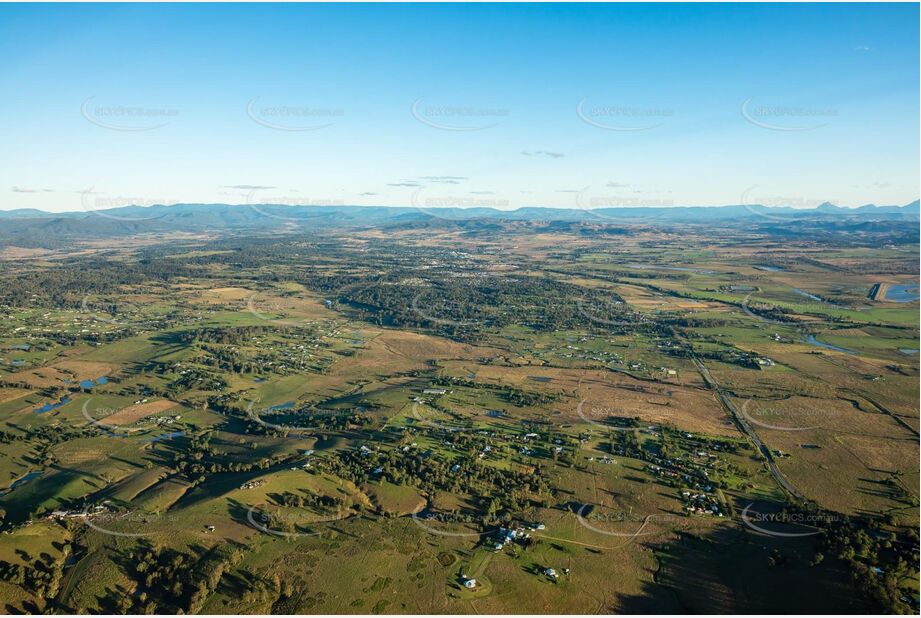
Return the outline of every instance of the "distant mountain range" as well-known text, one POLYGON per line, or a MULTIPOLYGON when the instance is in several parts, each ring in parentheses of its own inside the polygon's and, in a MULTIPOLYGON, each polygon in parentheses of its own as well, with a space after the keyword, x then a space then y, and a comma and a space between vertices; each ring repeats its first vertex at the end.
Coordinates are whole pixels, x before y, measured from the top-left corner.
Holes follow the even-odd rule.
POLYGON ((242 222, 257 218, 297 221, 312 221, 328 218, 367 224, 400 218, 425 217, 452 219, 493 219, 543 221, 595 221, 609 219, 656 219, 687 222, 772 217, 791 219, 835 217, 864 220, 917 219, 919 215, 919 200, 903 206, 878 206, 870 204, 855 208, 840 207, 827 202, 810 209, 756 205, 697 206, 689 207, 619 207, 587 209, 524 207, 513 210, 502 210, 486 207, 464 208, 437 208, 370 206, 309 206, 274 204, 184 204, 141 206, 132 205, 107 209, 73 211, 57 213, 28 208, 0 211, 0 219, 82 219, 96 215, 114 220, 135 221, 171 218, 178 220, 193 217, 203 220, 218 218, 233 222, 242 222))
POLYGON ((812 209, 799 209, 758 205, 733 205, 713 207, 642 207, 602 208, 589 210, 529 207, 507 210, 488 208, 436 208, 361 206, 299 206, 272 204, 239 205, 223 204, 186 204, 121 207, 101 210, 54 213, 33 209, 0 211, 0 242, 5 245, 46 246, 62 239, 93 239, 140 234, 224 232, 232 234, 250 231, 275 232, 340 228, 407 227, 457 225, 463 227, 503 222, 543 222, 549 224, 585 224, 597 226, 625 224, 720 224, 764 227, 817 226, 865 228, 882 222, 919 221, 919 201, 902 206, 882 206, 868 205, 857 208, 845 208, 826 203, 812 209))

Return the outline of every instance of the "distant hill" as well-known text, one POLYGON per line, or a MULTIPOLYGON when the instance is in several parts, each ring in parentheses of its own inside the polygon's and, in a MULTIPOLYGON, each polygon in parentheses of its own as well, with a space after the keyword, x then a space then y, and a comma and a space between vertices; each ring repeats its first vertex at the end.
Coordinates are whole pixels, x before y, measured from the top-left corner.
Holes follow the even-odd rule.
POLYGON ((17 209, 6 211, 0 210, 0 219, 13 218, 30 218, 56 216, 65 216, 71 213, 66 213, 63 215, 58 215, 55 213, 49 213, 41 210, 28 208, 24 208, 22 209, 17 209))
POLYGON ((807 224, 837 229, 877 222, 919 221, 919 201, 902 206, 883 206, 867 205, 852 209, 826 203, 814 209, 800 209, 754 205, 732 205, 713 207, 643 207, 603 208, 591 210, 525 207, 514 210, 501 210, 490 208, 432 208, 365 206, 294 206, 274 204, 239 205, 225 204, 186 204, 122 207, 103 210, 51 213, 33 209, 0 211, 0 241, 3 245, 48 246, 63 239, 74 240, 177 232, 200 233, 221 233, 307 231, 338 228, 405 227, 460 225, 464 222, 477 222, 476 229, 483 229, 486 222, 532 222, 546 224, 545 230, 565 223, 601 226, 623 224, 715 224, 776 227, 807 224))

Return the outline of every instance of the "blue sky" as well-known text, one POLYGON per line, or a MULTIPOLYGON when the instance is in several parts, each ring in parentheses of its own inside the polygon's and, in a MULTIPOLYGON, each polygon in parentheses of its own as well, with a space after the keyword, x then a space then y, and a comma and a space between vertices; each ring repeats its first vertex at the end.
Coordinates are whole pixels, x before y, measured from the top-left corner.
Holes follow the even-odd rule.
POLYGON ((827 200, 847 206, 908 203, 919 195, 919 6, 911 4, 389 5, 6 5, 0 6, 0 135, 0 209, 35 207, 61 211, 135 203, 208 202, 258 202, 500 207, 539 206, 572 207, 762 203, 810 207, 827 200))

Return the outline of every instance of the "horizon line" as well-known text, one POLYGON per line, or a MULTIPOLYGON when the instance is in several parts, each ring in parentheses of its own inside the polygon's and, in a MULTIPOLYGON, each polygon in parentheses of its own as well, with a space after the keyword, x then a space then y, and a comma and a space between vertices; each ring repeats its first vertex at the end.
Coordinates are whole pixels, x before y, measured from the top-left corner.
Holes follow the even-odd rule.
POLYGON ((296 204, 265 202, 251 203, 207 202, 185 202, 157 203, 145 205, 132 203, 104 208, 90 209, 78 209, 54 211, 31 207, 0 208, 0 212, 32 211, 52 215, 58 214, 89 213, 126 208, 145 208, 187 206, 216 206, 239 207, 265 206, 299 208, 386 208, 416 210, 465 210, 484 209, 499 212, 514 212, 526 209, 534 209, 564 211, 588 211, 642 209, 712 209, 737 207, 803 211, 817 210, 826 205, 843 210, 857 210, 863 208, 906 208, 919 204, 919 198, 904 204, 882 204, 869 203, 857 206, 843 206, 828 201, 812 206, 797 207, 790 205, 768 205, 756 203, 748 204, 740 203, 697 205, 665 205, 661 204, 639 205, 619 205, 591 207, 519 206, 515 208, 503 209, 493 205, 449 206, 383 205, 338 204, 334 203, 321 204, 296 204))

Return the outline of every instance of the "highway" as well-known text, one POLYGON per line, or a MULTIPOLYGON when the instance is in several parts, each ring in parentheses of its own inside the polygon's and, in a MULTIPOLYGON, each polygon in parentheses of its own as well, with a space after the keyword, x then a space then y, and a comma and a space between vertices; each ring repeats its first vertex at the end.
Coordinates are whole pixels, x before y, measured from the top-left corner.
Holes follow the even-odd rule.
POLYGON ((738 410, 731 400, 728 394, 717 383, 701 360, 694 354, 692 358, 699 372, 705 381, 716 393, 719 400, 731 415, 739 428, 750 438, 766 459, 769 471, 781 487, 791 496, 798 500, 805 501, 805 497, 786 479, 779 469, 769 448, 764 444, 745 418, 738 410))

